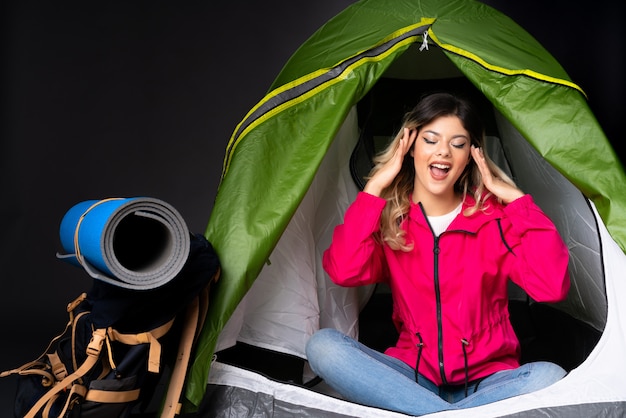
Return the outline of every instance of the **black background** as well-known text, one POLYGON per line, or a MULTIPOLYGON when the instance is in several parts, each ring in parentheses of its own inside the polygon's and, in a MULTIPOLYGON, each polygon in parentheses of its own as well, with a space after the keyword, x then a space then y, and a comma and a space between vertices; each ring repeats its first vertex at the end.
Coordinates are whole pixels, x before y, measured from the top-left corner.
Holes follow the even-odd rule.
MULTIPOLYGON (((60 248, 58 229, 61 218, 71 206, 84 200, 111 197, 152 196, 176 206, 193 232, 204 232, 218 186, 224 149, 237 123, 262 98, 289 56, 321 25, 353 2, 348 0, 188 1, 56 2, 12 0, 0 3, 1 45, 0 240, 0 370, 11 369, 38 356, 49 340, 65 326, 65 304, 90 286, 90 279, 82 270, 55 259, 60 248)), ((620 2, 601 0, 594 2, 484 0, 514 19, 550 51, 588 95, 589 104, 612 143, 620 146, 624 111, 624 8, 620 2)), ((0 417, 10 417, 15 378, 0 379, 0 417)))

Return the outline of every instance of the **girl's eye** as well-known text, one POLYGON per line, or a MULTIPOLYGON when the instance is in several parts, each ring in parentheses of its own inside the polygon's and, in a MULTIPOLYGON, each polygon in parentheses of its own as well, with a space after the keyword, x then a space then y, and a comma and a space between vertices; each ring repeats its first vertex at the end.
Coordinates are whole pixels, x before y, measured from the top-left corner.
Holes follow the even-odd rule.
POLYGON ((425 137, 423 137, 424 142, 427 144, 434 144, 437 142, 433 141, 432 141, 425 137))
POLYGON ((452 146, 458 149, 463 149, 465 147, 466 143, 467 142, 462 142, 464 143, 453 143, 452 146))

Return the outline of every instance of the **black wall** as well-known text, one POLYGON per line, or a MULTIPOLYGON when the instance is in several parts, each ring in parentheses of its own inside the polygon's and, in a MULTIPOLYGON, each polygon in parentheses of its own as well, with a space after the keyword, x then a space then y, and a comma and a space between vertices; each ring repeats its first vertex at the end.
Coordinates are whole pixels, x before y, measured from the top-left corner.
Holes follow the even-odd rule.
MULTIPOLYGON (((354 1, 350 0, 283 0, 227 2, 207 1, 44 2, 12 0, 0 4, 1 52, 0 203, 0 324, 3 336, 0 348, 0 370, 10 369, 38 356, 48 342, 66 324, 65 304, 89 287, 90 279, 82 270, 57 260, 54 253, 61 251, 58 234, 59 220, 72 205, 84 200, 120 196, 149 196, 162 199, 179 209, 192 231, 204 233, 217 189, 224 150, 234 128, 252 106, 261 98, 290 55, 322 24, 354 1)), ((555 2, 494 0, 485 2, 505 12, 534 35, 561 63, 576 82, 587 92, 590 104, 610 139, 617 144, 621 139, 620 122, 624 115, 624 52, 623 5, 607 0, 577 6, 561 0, 555 2)), ((0 416, 10 416, 14 386, 14 378, 0 379, 0 416)))

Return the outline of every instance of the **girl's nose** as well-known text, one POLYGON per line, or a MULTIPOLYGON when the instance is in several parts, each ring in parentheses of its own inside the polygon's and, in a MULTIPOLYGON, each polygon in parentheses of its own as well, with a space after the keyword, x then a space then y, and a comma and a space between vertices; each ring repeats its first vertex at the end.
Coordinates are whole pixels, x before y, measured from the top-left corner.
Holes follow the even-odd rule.
POLYGON ((442 141, 440 141, 437 148, 436 155, 441 156, 448 156, 450 153, 449 146, 442 141))

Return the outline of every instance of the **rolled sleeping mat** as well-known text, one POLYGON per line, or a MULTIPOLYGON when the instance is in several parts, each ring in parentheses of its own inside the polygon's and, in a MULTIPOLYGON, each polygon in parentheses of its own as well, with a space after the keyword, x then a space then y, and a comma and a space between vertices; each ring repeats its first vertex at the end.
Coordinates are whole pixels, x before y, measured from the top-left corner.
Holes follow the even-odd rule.
POLYGON ((182 217, 172 206, 158 199, 146 197, 112 198, 100 200, 89 200, 78 203, 65 213, 60 225, 60 236, 62 247, 67 254, 57 254, 58 258, 82 267, 94 278, 124 288, 139 290, 146 290, 159 287, 167 283, 181 271, 188 257, 190 249, 190 234, 182 217))

